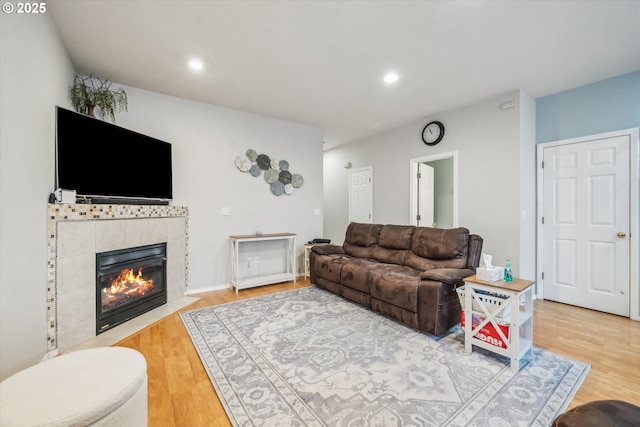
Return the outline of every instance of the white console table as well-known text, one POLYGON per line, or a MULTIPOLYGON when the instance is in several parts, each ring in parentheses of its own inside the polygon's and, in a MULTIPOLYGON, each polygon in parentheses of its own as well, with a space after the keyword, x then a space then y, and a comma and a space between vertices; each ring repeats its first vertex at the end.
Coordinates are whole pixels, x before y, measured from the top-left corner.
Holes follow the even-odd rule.
POLYGON ((515 278, 510 282, 499 281, 493 282, 488 282, 477 279, 475 275, 464 278, 465 298, 463 306, 465 312, 465 351, 470 354, 474 345, 510 358, 511 369, 516 372, 520 369, 520 360, 527 355, 531 356, 533 335, 532 324, 533 309, 532 304, 533 281, 515 278), (475 336, 486 325, 491 325, 505 344, 506 348, 500 348, 475 336), (498 322, 508 325, 510 330, 509 337, 505 336, 498 326, 498 322), (477 326, 473 325, 472 318, 473 314, 479 316, 483 319, 477 326), (500 294, 500 298, 493 297, 492 294, 500 294))
POLYGON ((273 234, 251 235, 234 235, 230 236, 231 248, 231 286, 236 290, 236 294, 241 289, 289 281, 296 282, 296 234, 290 233, 275 233, 273 234), (285 272, 253 277, 240 278, 240 265, 239 258, 241 250, 240 249, 243 244, 268 242, 271 241, 285 241, 282 257, 285 265, 285 272))

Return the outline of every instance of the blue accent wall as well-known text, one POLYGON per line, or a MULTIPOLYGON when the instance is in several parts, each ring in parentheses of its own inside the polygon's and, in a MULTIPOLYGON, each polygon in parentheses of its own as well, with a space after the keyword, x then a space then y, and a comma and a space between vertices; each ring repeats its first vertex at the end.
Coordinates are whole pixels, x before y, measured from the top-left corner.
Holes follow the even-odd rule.
POLYGON ((640 127, 640 70, 563 92, 536 99, 536 143, 541 143, 596 134, 632 128, 640 127))

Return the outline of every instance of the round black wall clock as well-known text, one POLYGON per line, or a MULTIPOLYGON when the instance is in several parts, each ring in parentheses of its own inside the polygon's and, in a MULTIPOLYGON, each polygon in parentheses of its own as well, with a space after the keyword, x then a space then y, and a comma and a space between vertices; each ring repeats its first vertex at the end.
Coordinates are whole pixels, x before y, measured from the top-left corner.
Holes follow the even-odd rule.
POLYGON ((431 146, 438 144, 442 139, 444 135, 445 131, 444 125, 439 121, 432 121, 425 126, 422 133, 422 138, 425 144, 431 146))

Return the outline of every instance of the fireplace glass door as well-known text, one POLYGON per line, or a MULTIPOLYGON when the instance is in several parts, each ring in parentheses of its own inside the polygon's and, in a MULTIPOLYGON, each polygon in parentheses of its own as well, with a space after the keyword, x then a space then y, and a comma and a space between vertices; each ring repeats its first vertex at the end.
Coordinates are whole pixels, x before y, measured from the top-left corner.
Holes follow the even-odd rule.
POLYGON ((100 253, 96 254, 96 333, 98 334, 161 305, 166 303, 166 243, 100 253))

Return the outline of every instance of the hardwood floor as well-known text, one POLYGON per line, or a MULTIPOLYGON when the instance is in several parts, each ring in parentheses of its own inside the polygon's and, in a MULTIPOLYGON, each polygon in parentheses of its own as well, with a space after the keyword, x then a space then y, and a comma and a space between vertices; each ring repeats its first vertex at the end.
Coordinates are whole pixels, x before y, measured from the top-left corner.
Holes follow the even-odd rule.
POLYGON ((570 408, 593 400, 614 399, 626 401, 640 406, 640 322, 617 316, 550 301, 535 300, 534 305, 534 345, 541 348, 590 364, 591 369, 586 379, 570 405, 570 408))
MULTIPOLYGON (((640 405, 640 323, 625 318, 552 302, 535 300, 534 305, 534 345, 541 348, 590 364, 591 369, 585 381, 572 402, 570 408, 590 401, 604 399, 618 399, 640 405)), ((231 425, 219 400, 179 315, 175 313, 115 344, 139 350, 146 358, 148 365, 149 393, 149 426, 173 427, 226 426, 231 425)), ((296 284, 288 283, 243 290, 238 296, 231 289, 197 294, 201 299, 179 311, 186 311, 311 285, 308 280, 298 280, 296 284)))

